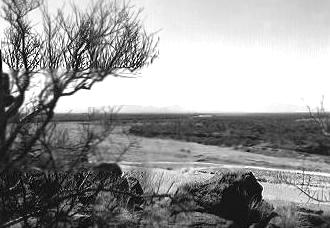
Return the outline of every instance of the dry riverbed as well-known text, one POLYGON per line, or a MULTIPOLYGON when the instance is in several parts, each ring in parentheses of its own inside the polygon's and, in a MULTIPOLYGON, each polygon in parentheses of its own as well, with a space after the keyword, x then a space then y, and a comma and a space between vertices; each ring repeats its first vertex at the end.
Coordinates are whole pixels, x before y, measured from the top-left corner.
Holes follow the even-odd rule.
POLYGON ((146 166, 171 169, 183 168, 182 165, 186 168, 193 167, 205 167, 209 168, 228 165, 232 166, 234 165, 248 167, 262 167, 281 170, 303 170, 322 173, 325 175, 330 174, 330 164, 328 156, 316 155, 307 155, 292 151, 290 152, 291 156, 287 157, 272 156, 267 154, 247 152, 227 147, 222 147, 206 145, 191 142, 187 142, 169 139, 147 138, 128 135, 118 133, 113 135, 104 143, 100 146, 100 150, 98 154, 91 159, 95 161, 100 161, 119 160, 138 164, 140 163, 146 166), (124 150, 125 154, 121 154, 124 150))

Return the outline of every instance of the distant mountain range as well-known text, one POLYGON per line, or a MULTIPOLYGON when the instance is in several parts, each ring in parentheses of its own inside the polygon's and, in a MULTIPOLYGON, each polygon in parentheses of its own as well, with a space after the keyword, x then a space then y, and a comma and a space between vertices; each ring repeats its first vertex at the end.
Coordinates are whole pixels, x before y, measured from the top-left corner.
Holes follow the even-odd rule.
POLYGON ((179 106, 173 105, 175 106, 167 106, 163 107, 149 106, 129 105, 124 105, 120 106, 117 107, 120 107, 120 113, 191 113, 192 111, 187 110, 179 106))
POLYGON ((119 106, 117 107, 121 107, 120 112, 121 113, 228 113, 236 114, 240 113, 244 114, 245 113, 289 113, 304 112, 308 112, 307 108, 305 107, 300 106, 296 105, 280 104, 272 104, 272 105, 267 106, 265 111, 250 111, 252 110, 244 111, 234 111, 230 112, 226 111, 225 112, 218 110, 192 110, 186 109, 178 105, 159 107, 155 106, 151 106, 129 105, 125 105, 119 106))
MULTIPOLYGON (((306 112, 308 111, 306 107, 291 105, 272 104, 267 107, 265 111, 253 111, 249 110, 243 111, 232 111, 210 110, 197 110, 187 109, 182 107, 178 105, 166 106, 155 106, 149 105, 145 106, 141 105, 109 105, 109 107, 114 107, 120 113, 148 113, 152 114, 163 113, 197 113, 228 114, 236 114, 259 113, 287 113, 306 112)), ((86 109, 73 110, 63 111, 57 111, 57 113, 85 113, 90 109, 86 108, 86 109)), ((97 109, 102 109, 102 107, 94 107, 97 109)))

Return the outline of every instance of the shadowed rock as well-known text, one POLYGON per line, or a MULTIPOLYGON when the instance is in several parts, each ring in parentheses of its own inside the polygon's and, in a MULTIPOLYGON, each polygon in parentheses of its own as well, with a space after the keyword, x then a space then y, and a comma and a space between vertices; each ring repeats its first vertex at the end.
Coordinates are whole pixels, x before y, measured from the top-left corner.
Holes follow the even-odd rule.
POLYGON ((119 191, 113 195, 118 198, 130 209, 140 209, 140 206, 145 202, 142 196, 144 192, 139 182, 136 178, 128 176, 122 176, 122 171, 118 164, 114 163, 102 163, 94 167, 94 171, 95 171, 98 178, 103 179, 109 179, 113 182, 114 190, 119 191))
POLYGON ((179 188, 174 200, 175 209, 178 213, 180 210, 206 212, 235 222, 241 227, 246 227, 254 222, 250 220, 251 205, 260 203, 262 199, 262 187, 251 172, 244 173, 242 172, 230 172, 228 173, 216 175, 210 179, 201 183, 186 184, 179 188))
POLYGON ((94 167, 94 171, 96 172, 99 177, 108 177, 117 178, 121 177, 122 173, 122 171, 118 164, 114 163, 101 163, 94 167))

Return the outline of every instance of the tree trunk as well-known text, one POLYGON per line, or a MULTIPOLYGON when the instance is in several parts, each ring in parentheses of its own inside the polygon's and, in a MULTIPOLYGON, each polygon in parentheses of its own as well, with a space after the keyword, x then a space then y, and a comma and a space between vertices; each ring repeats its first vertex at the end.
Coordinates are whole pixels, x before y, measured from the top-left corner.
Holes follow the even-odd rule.
POLYGON ((6 160, 6 151, 4 150, 6 141, 6 132, 7 122, 5 106, 6 100, 5 102, 6 97, 6 93, 5 89, 3 76, 2 59, 2 54, 0 49, 0 168, 2 163, 3 165, 6 160))

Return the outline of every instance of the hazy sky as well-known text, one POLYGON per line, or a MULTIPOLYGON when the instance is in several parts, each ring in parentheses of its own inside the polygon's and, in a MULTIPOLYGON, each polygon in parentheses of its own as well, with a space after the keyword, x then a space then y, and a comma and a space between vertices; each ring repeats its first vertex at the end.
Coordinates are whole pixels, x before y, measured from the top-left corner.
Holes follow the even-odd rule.
MULTIPOLYGON (((92 91, 82 92, 71 98, 65 98, 58 106, 58 111, 86 111, 89 106, 97 107, 111 105, 136 105, 162 107, 169 106, 177 106, 188 111, 251 112, 296 111, 306 111, 305 105, 316 106, 324 94, 326 102, 330 104, 330 28, 330 1, 326 0, 131 0, 134 5, 144 8, 142 16, 148 31, 153 32, 159 30, 160 43, 159 47, 160 55, 153 65, 141 71, 140 77, 134 79, 110 78, 95 86, 92 91)), ((79 5, 84 1, 79 0, 79 5)))

